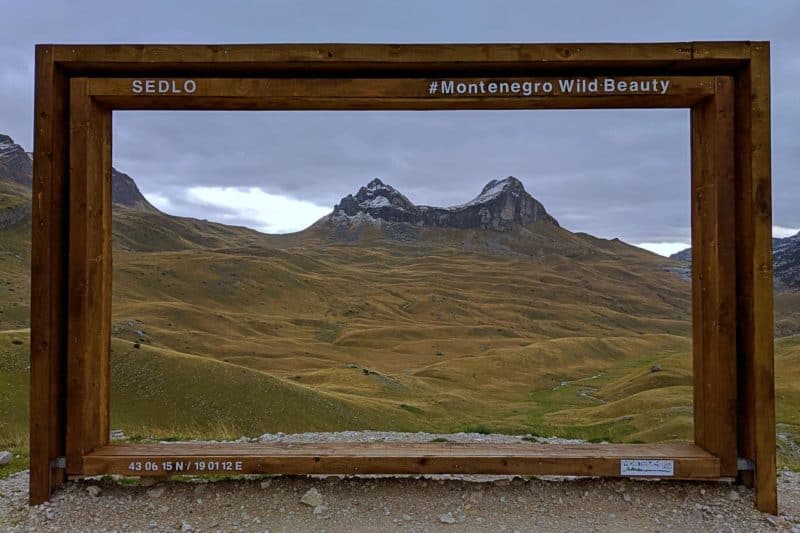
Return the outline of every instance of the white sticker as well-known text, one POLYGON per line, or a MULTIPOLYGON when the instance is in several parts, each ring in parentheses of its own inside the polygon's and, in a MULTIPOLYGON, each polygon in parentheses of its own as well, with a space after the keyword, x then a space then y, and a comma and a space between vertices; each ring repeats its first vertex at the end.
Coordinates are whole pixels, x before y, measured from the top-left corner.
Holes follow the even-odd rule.
POLYGON ((639 459, 633 460, 632 459, 620 461, 620 476, 674 476, 674 460, 643 460, 639 459))

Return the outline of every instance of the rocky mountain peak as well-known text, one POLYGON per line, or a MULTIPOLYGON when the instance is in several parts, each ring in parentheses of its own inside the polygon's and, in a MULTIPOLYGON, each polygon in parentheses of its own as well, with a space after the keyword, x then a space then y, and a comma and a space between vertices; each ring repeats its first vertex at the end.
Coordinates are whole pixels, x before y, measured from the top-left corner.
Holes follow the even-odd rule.
POLYGON ((344 218, 348 221, 406 223, 419 226, 446 227, 465 229, 478 228, 509 232, 516 225, 526 225, 536 222, 544 222, 558 226, 557 221, 549 215, 541 204, 525 191, 523 183, 512 175, 502 180, 495 179, 486 184, 476 198, 464 204, 448 207, 436 207, 414 204, 393 187, 376 178, 371 181, 354 195, 345 196, 334 208, 332 217, 334 221, 344 218))
POLYGON ((148 212, 158 212, 158 209, 148 202, 141 192, 133 179, 128 175, 119 171, 112 167, 112 202, 116 204, 125 206, 139 211, 148 212))
POLYGON ((381 188, 386 187, 386 183, 385 185, 380 179, 376 177, 371 181, 367 184, 366 188, 369 189, 377 189, 381 188))
MULTIPOLYGON (((775 289, 780 290, 788 290, 800 292, 800 232, 794 235, 782 238, 772 238, 773 277, 775 289)), ((687 248, 669 256, 671 259, 687 263, 689 277, 691 276, 692 248, 687 248)))
POLYGON ((495 194, 507 190, 514 192, 521 193, 525 193, 524 184, 513 176, 508 176, 507 178, 500 180, 494 179, 487 183, 482 190, 480 196, 491 194, 495 194))
POLYGON ((393 186, 383 183, 379 178, 375 178, 364 187, 361 187, 356 195, 356 198, 370 199, 374 198, 383 197, 389 199, 398 196, 402 196, 393 186))
POLYGON ((389 211, 402 211, 411 210, 416 206, 390 185, 386 184, 376 177, 354 195, 349 195, 343 198, 334 208, 334 214, 353 217, 361 213, 376 216, 381 219, 383 215, 390 216, 389 211))
POLYGON ((4 134, 0 134, 0 176, 20 185, 30 188, 32 184, 32 163, 29 154, 9 136, 4 134))
MULTIPOLYGON (((32 165, 31 154, 27 152, 19 145, 15 143, 11 137, 5 134, 0 134, 0 181, 7 180, 21 185, 28 189, 32 188, 32 165)), ((144 212, 159 212, 156 208, 147 201, 132 178, 126 174, 112 168, 112 199, 113 203, 144 212)))

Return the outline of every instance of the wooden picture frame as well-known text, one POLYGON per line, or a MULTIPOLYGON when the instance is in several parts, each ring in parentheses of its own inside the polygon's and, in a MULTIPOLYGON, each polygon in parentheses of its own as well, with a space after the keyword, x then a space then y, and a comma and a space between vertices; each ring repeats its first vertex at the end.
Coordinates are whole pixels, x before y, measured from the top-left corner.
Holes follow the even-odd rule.
POLYGON ((674 479, 736 479, 756 489, 756 506, 763 511, 777 513, 775 439, 771 243, 769 43, 762 42, 646 44, 292 45, 39 45, 36 49, 36 74, 31 315, 30 503, 41 503, 69 476, 106 474, 165 475, 172 473, 461 473, 620 476, 626 460, 668 461, 674 479), (111 122, 114 109, 489 109, 662 108, 691 108, 692 191, 694 443, 571 445, 346 444, 272 445, 109 445, 111 282, 111 122), (560 79, 623 81, 611 91, 572 93, 557 89, 560 79), (620 92, 617 88, 642 79, 662 80, 670 89, 620 92), (549 87, 556 89, 523 95, 519 87, 549 87))

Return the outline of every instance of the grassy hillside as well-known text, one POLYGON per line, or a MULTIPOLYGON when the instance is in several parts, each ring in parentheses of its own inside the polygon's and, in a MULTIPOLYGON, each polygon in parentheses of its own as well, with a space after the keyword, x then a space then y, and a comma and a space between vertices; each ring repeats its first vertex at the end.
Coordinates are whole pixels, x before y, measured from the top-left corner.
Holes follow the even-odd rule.
POLYGON ((30 314, 29 308, 30 288, 30 218, 26 219, 12 226, 0 229, 0 330, 14 329, 28 327, 30 314))
MULTIPOLYGON (((287 246, 143 253, 118 251, 115 255, 114 335, 153 348, 184 352, 249 368, 325 393, 368 402, 380 401, 419 416, 412 418, 418 430, 428 425, 447 432, 478 426, 513 432, 561 431, 543 415, 548 413, 553 399, 536 396, 566 380, 577 379, 634 361, 645 364, 686 348, 689 329, 687 287, 683 281, 659 269, 664 259, 609 241, 586 241, 574 236, 574 257, 501 254, 478 247, 469 252, 447 235, 435 235, 425 241, 399 245, 363 239, 356 244, 317 243, 310 247, 287 246), (437 237, 442 239, 432 251, 429 243, 437 237)), ((570 406, 590 407, 593 401, 574 392, 570 406)), ((389 417, 374 429, 397 426, 389 417)), ((339 429, 352 429, 342 420, 339 429)))
MULTIPOLYGON (((452 431, 470 430, 527 433, 630 442, 689 439, 692 432, 689 284, 665 270, 665 259, 621 243, 536 225, 507 234, 476 230, 415 230, 414 236, 389 234, 386 227, 350 228, 335 232, 321 222, 304 233, 269 237, 251 230, 121 208, 115 210, 111 425, 136 438, 232 438, 260 433, 360 429, 452 431)), ((0 231, 0 392, 0 448, 10 447, 22 455, 13 468, 24 465, 27 428, 27 367, 30 224, 25 220, 0 231)), ((800 336, 777 341, 779 443, 784 463, 796 460, 800 430, 800 336)), ((790 334, 798 321, 792 294, 777 296, 778 324, 790 334)))
MULTIPOLYGON (((651 336, 637 341, 640 348, 647 348, 651 356, 575 366, 571 371, 584 376, 536 385, 525 381, 537 375, 542 363, 530 364, 515 383, 486 377, 480 387, 452 387, 458 376, 436 387, 408 389, 388 376, 376 373, 365 374, 362 368, 341 368, 339 383, 351 382, 346 393, 327 391, 275 377, 240 366, 146 346, 136 349, 131 342, 114 339, 112 370, 112 427, 122 429, 132 438, 237 438, 242 435, 256 436, 263 432, 355 429, 504 431, 625 442, 676 440, 691 438, 691 367, 688 340, 666 336, 651 336), (400 400, 404 395, 414 396, 410 403, 400 400)), ((28 354, 28 330, 0 332, 0 442, 0 448, 12 450, 21 456, 9 467, 0 469, 2 475, 25 467, 27 460, 28 354)), ((780 340, 776 345, 779 457, 780 465, 799 468, 797 449, 800 444, 800 374, 800 336, 780 340)), ((570 341, 548 349, 571 355, 577 345, 570 341)), ((504 372, 492 364, 484 366, 501 376, 504 372)), ((610 342, 625 345, 621 338, 610 342)))
MULTIPOLYGON (((247 368, 205 358, 147 346, 136 349, 131 342, 114 339, 112 346, 111 424, 133 438, 215 438, 234 439, 243 435, 256 436, 266 432, 332 431, 343 428, 360 429, 379 427, 403 430, 433 428, 424 418, 390 401, 325 392, 247 368)), ((23 456, 11 466, 16 470, 26 462, 29 394, 28 330, 0 331, 0 424, 0 449, 10 449, 23 456)))

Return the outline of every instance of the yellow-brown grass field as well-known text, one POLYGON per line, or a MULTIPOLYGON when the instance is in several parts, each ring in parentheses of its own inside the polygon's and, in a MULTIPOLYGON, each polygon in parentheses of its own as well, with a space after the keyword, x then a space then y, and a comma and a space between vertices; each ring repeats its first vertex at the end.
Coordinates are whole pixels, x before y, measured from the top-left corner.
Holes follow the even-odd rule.
MULTIPOLYGON (((624 244, 571 233, 553 226, 531 227, 502 237, 490 232, 430 230, 411 242, 389 242, 368 231, 351 240, 331 240, 321 224, 293 236, 267 236, 241 228, 118 210, 115 227, 111 424, 132 438, 234 438, 270 432, 330 431, 364 429, 449 432, 462 431, 503 432, 626 442, 649 442, 692 438, 692 408, 690 284, 664 269, 671 261, 624 244)), ((0 438, 0 448, 12 448, 21 456, 6 472, 24 467, 27 454, 29 226, 18 224, 0 231, 0 438)), ((778 416, 782 464, 796 467, 800 414, 800 337, 785 336, 776 341, 778 416)), ((789 296, 778 295, 779 323, 794 332, 797 321, 789 296)))

